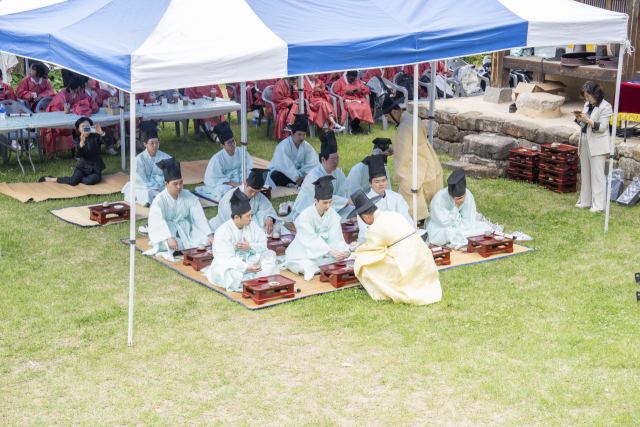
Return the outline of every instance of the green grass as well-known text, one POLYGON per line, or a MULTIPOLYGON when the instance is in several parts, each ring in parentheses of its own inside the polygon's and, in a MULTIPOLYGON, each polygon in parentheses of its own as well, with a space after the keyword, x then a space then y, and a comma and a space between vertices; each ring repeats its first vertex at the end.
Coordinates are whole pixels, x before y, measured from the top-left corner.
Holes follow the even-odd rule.
MULTIPOLYGON (((574 208, 576 194, 560 195, 532 186, 504 180, 468 180, 481 212, 511 230, 521 230, 535 237, 536 251, 494 262, 476 264, 441 272, 443 301, 432 306, 418 307, 373 301, 361 287, 314 297, 253 312, 137 253, 134 347, 126 347, 129 273, 129 248, 118 241, 128 236, 127 224, 83 229, 65 223, 46 212, 51 209, 120 199, 120 194, 26 204, 0 195, 0 378, 1 426, 77 425, 358 426, 505 425, 509 426, 640 425, 638 314, 633 273, 640 270, 638 207, 629 209, 612 206, 610 232, 603 234, 603 216, 574 208)), ((218 148, 203 140, 176 138, 171 124, 161 135, 161 149, 183 161, 209 158, 218 148)), ((377 127, 369 137, 338 136, 342 168, 345 172, 371 151, 371 138, 394 135, 392 126, 386 133, 377 127)), ((70 174, 75 162, 65 153, 60 161, 35 162, 39 174, 22 176, 13 158, 9 168, 0 167, 0 182, 33 181, 41 175, 70 174)), ((264 125, 256 130, 249 126, 250 153, 269 159, 277 142, 264 138, 264 125)), ((105 156, 109 174, 119 171, 120 159, 105 156)), ((216 214, 216 208, 206 210, 207 218, 216 214)), ((239 136, 239 125, 234 120, 233 129, 239 136)), ((318 139, 310 141, 318 150, 318 139)))

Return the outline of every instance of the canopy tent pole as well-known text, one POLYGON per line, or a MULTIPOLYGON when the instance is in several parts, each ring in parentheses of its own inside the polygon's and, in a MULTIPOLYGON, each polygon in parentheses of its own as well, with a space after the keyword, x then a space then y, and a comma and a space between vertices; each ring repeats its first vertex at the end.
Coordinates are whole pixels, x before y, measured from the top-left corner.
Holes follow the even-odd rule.
POLYGON ((298 83, 299 107, 299 112, 300 114, 304 114, 305 109, 304 108, 304 76, 300 74, 299 78, 298 83))
MULTIPOLYGON (((135 276, 134 267, 135 263, 136 237, 136 217, 135 210, 136 204, 135 189, 136 159, 136 143, 135 139, 136 129, 136 122, 135 118, 136 110, 136 103, 135 94, 131 92, 130 97, 130 187, 130 195, 131 199, 130 208, 130 273, 129 300, 128 338, 128 346, 132 346, 133 326, 134 277, 135 276)), ((123 141, 123 146, 125 145, 123 141)))
POLYGON ((429 93, 429 100, 430 104, 429 111, 429 142, 433 147, 433 129, 435 109, 435 100, 437 97, 437 91, 435 83, 436 77, 436 61, 431 61, 430 65, 431 67, 431 79, 429 93))
POLYGON ((413 109, 413 159, 412 182, 412 189, 411 189, 413 201, 413 216, 414 226, 417 230, 417 214, 418 216, 417 207, 417 177, 418 135, 418 86, 419 88, 418 81, 418 66, 417 62, 414 66, 413 109))
POLYGON ((247 110, 246 103, 247 105, 246 92, 246 81, 242 81, 241 84, 241 139, 242 152, 241 150, 242 158, 242 173, 241 182, 244 183, 247 175, 246 167, 247 139, 247 110))
POLYGON ((613 160, 615 152, 615 143, 618 119, 618 113, 620 93, 623 60, 625 52, 626 51, 630 50, 630 45, 628 40, 626 40, 621 43, 618 61, 618 65, 614 106, 613 122, 610 143, 609 167, 607 189, 605 202, 606 206, 605 225, 604 232, 608 231, 609 218, 610 214, 610 204, 612 181, 613 160))
POLYGON ((121 106, 120 111, 120 135, 121 151, 121 155, 122 169, 125 170, 126 168, 126 153, 125 134, 125 130, 124 125, 125 127, 124 112, 124 97, 123 90, 119 89, 119 105, 121 106))

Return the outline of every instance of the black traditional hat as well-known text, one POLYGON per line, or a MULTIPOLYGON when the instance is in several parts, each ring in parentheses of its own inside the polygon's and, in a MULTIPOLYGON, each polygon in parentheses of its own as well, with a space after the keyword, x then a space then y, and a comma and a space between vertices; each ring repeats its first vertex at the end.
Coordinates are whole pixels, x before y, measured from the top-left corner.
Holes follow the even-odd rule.
POLYGON ((231 220, 237 215, 240 217, 251 210, 250 201, 246 194, 238 188, 236 188, 232 195, 230 200, 231 212, 231 220))
POLYGON ((372 155, 365 158, 362 163, 368 166, 369 172, 369 183, 375 178, 386 177, 386 171, 385 167, 384 162, 386 156, 382 155, 372 155))
POLYGON ((320 136, 321 146, 320 157, 327 159, 333 153, 337 153, 338 149, 334 131, 329 131, 320 136))
POLYGON ((385 151, 392 145, 392 140, 388 138, 377 138, 372 141, 374 145, 374 147, 379 149, 384 152, 385 151))
POLYGON ((295 114, 295 118, 294 122, 291 127, 291 133, 294 134, 297 132, 306 132, 309 122, 309 118, 308 114, 295 114))
POLYGON ((163 171, 164 177, 164 182, 170 182, 174 180, 182 179, 180 163, 175 160, 172 156, 171 158, 161 160, 155 164, 163 171))
POLYGON ((384 196, 377 196, 371 199, 370 200, 360 188, 350 196, 350 197, 354 204, 355 208, 351 215, 360 215, 374 207, 376 202, 380 200, 384 196))
POLYGON ((143 130, 145 135, 144 142, 148 142, 151 139, 158 139, 157 128, 157 123, 153 120, 148 120, 140 122, 138 126, 139 129, 143 130))
POLYGON ((449 176, 447 180, 448 186, 448 192, 453 198, 462 197, 466 192, 466 182, 465 173, 464 169, 460 169, 455 171, 449 176))
POLYGON ((246 181, 248 186, 255 190, 261 190, 264 186, 269 169, 253 168, 246 181))
POLYGON ((223 144, 234 137, 233 133, 227 121, 220 123, 213 128, 212 132, 217 135, 220 143, 223 144))
POLYGON ((350 70, 346 72, 346 75, 352 77, 357 77, 358 72, 355 70, 350 70))
POLYGON ((400 97, 399 99, 395 100, 388 94, 386 93, 376 99, 380 110, 374 117, 374 119, 378 119, 383 115, 387 114, 400 105, 404 101, 404 97, 400 97))
POLYGON ((328 200, 333 198, 333 192, 334 188, 332 182, 335 178, 329 175, 320 178, 312 183, 315 187, 315 200, 328 200))

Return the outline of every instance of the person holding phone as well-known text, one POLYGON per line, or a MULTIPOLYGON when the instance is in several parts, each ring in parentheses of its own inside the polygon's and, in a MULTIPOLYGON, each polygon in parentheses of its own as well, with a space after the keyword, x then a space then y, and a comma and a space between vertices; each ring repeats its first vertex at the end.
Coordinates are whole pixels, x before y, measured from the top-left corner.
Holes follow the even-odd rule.
POLYGON ((76 157, 79 159, 72 177, 56 178, 49 176, 40 178, 38 182, 55 182, 75 186, 81 183, 88 185, 95 185, 101 181, 101 173, 106 167, 101 154, 101 144, 108 144, 110 137, 103 132, 99 124, 93 125, 92 119, 81 117, 75 123, 75 132, 77 136, 74 139, 76 157))
POLYGON ((582 181, 580 196, 576 207, 583 208, 590 208, 590 212, 600 212, 604 210, 606 205, 606 187, 605 172, 606 156, 612 151, 609 124, 613 111, 611 106, 604 98, 604 90, 597 82, 589 81, 582 86, 581 95, 586 102, 582 111, 578 110, 572 111, 576 117, 575 122, 579 124, 581 128, 579 143, 579 151, 582 181))

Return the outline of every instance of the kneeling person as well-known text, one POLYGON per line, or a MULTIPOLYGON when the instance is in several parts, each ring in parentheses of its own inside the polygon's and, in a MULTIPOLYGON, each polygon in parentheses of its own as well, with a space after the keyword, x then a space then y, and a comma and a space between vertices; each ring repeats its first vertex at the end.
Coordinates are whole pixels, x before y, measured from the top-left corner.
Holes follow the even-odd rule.
POLYGON ((173 157, 156 163, 163 172, 165 189, 153 201, 149 212, 148 227, 150 242, 153 248, 144 253, 162 257, 174 263, 174 253, 186 248, 196 248, 200 243, 211 244, 213 239, 208 222, 198 198, 183 187, 180 165, 173 157))
POLYGON ((349 256, 345 253, 349 248, 343 237, 340 215, 332 208, 333 186, 332 182, 335 178, 331 176, 324 176, 314 182, 315 190, 314 205, 308 207, 302 211, 295 221, 295 225, 297 234, 287 249, 286 254, 285 267, 297 274, 304 274, 305 281, 310 281, 319 270, 318 266, 346 259, 349 256))
POLYGON ((392 300, 396 303, 406 303, 414 305, 423 305, 439 302, 442 298, 442 292, 439 280, 439 274, 431 252, 411 224, 404 220, 397 212, 381 211, 375 204, 380 196, 370 199, 360 190, 351 196, 356 208, 355 212, 369 227, 365 237, 367 241, 356 249, 354 271, 363 286, 374 300, 392 300))
POLYGON ((242 292, 242 281, 249 280, 260 277, 278 274, 279 270, 275 252, 267 249, 267 238, 260 226, 252 221, 252 212, 249 199, 241 189, 234 189, 230 201, 230 218, 217 229, 213 249, 214 258, 211 265, 203 271, 210 283, 224 288, 228 291, 242 292))
MULTIPOLYGON (((348 194, 352 194, 360 189, 366 194, 371 190, 371 178, 368 165, 363 161, 355 165, 351 168, 347 177, 347 184, 348 194)), ((386 152, 392 144, 390 139, 386 138, 377 138, 373 140, 374 147, 372 155, 380 155, 383 159, 387 187, 390 191, 391 187, 389 171, 386 165, 387 161, 387 156, 386 152)))

